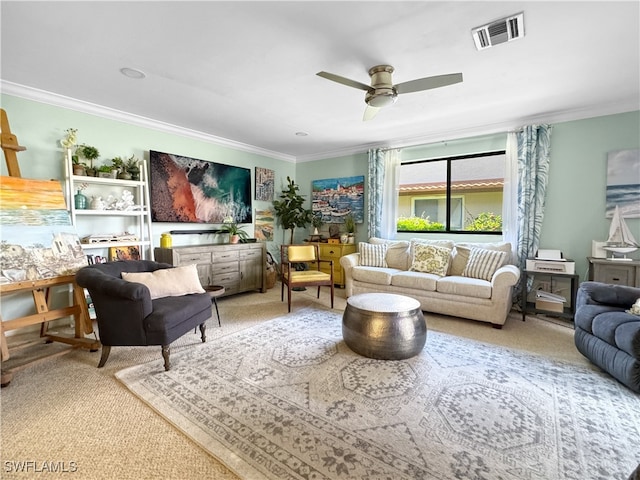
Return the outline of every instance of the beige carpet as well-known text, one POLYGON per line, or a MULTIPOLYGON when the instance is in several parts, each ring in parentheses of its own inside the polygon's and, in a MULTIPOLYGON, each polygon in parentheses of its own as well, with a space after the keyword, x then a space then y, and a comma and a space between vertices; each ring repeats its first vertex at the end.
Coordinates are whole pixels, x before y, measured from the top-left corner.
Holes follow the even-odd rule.
MULTIPOLYGON (((237 477, 129 392, 114 376, 116 372, 130 366, 156 360, 160 357, 159 347, 114 347, 104 369, 96 369, 100 352, 74 351, 66 355, 39 363, 16 374, 14 380, 1 393, 1 479, 37 478, 33 474, 17 473, 16 468, 25 467, 24 462, 41 469, 50 465, 60 468, 73 466, 83 480, 114 479, 233 479, 237 477)), ((524 323, 515 312, 501 331, 493 329, 487 324, 459 319, 427 315, 429 329, 487 342, 521 349, 593 368, 576 350, 573 344, 573 330, 569 327, 529 317, 524 323)), ((280 302, 280 290, 279 285, 265 294, 253 293, 234 296, 219 300, 223 328, 218 328, 215 318, 208 322, 208 338, 213 339, 286 314, 286 304, 280 302)), ((315 305, 328 306, 328 297, 323 291, 319 302, 312 291, 294 293, 293 310, 315 305)), ((173 345, 173 354, 199 344, 199 335, 185 336, 173 345)), ((337 290, 336 311, 342 311, 345 305, 344 290, 337 290)), ((45 478, 69 478, 70 473, 47 473, 45 478)), ((21 360, 17 354, 5 366, 21 360)), ((39 349, 61 348, 56 345, 47 345, 39 349)))

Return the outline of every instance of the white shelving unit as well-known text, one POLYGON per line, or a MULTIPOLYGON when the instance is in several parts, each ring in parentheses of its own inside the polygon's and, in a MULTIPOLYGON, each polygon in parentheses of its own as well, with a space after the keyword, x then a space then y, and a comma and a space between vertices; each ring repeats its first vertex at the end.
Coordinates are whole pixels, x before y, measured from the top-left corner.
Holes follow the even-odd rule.
POLYGON ((142 161, 140 167, 140 180, 127 180, 73 175, 73 167, 70 149, 65 152, 65 195, 72 222, 81 240, 91 234, 112 235, 127 233, 136 236, 139 240, 131 241, 126 241, 90 243, 82 243, 82 248, 89 254, 100 255, 107 259, 109 247, 120 247, 139 246, 141 258, 153 260, 152 229, 150 202, 146 162, 142 161), (135 205, 141 207, 134 210, 105 209, 101 210, 89 209, 76 209, 74 197, 81 184, 86 184, 86 189, 81 192, 87 197, 89 208, 92 197, 99 196, 104 200, 110 195, 120 199, 125 190, 129 190, 133 195, 135 205))

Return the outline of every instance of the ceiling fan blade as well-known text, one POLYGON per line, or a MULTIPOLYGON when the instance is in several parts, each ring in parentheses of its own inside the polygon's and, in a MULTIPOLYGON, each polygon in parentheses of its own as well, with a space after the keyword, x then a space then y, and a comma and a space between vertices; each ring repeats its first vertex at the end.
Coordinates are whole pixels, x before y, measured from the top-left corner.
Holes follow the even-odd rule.
POLYGON ((372 90, 372 87, 363 83, 356 81, 337 75, 322 71, 317 73, 318 76, 328 79, 341 84, 362 90, 367 91, 372 90))
POLYGON ((457 73, 453 74, 448 74, 423 78, 401 83, 394 86, 398 94, 409 93, 447 86, 452 84, 459 83, 463 81, 462 73, 457 73))
POLYGON ((377 114, 380 109, 379 107, 374 107, 367 105, 363 117, 363 121, 368 121, 373 119, 377 114))

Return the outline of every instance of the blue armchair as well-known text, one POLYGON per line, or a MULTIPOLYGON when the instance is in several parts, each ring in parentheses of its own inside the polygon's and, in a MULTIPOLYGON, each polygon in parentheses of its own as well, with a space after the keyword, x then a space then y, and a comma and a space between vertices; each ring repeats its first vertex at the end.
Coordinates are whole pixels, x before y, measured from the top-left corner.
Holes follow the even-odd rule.
POLYGON ((583 282, 579 287, 576 301, 575 328, 575 344, 578 350, 593 363, 634 391, 640 393, 640 317, 626 312, 640 296, 640 288, 592 282, 583 282))

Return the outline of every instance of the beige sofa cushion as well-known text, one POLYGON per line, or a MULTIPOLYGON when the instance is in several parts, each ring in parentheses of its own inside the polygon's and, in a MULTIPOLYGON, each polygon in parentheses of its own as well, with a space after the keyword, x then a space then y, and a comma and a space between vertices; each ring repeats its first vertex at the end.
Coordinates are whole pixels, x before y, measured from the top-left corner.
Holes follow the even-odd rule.
POLYGON ((492 288, 491 283, 485 280, 459 276, 453 277, 450 276, 446 277, 441 277, 437 282, 436 287, 436 291, 443 293, 477 298, 490 299, 492 294, 492 288))
POLYGON ((482 248, 493 251, 501 251, 506 253, 501 266, 510 262, 512 254, 511 245, 509 242, 479 243, 467 242, 455 243, 455 247, 452 253, 452 261, 451 259, 448 275, 455 276, 461 276, 463 273, 468 261, 471 248, 482 248))
POLYGON ((401 270, 390 268, 371 267, 363 266, 356 266, 351 269, 353 280, 380 285, 391 285, 391 280, 394 274, 401 270))
POLYGON ((395 268, 403 270, 408 270, 411 264, 411 258, 409 252, 410 243, 407 241, 402 241, 388 240, 376 237, 371 237, 368 243, 375 244, 387 244, 387 250, 385 259, 389 268, 395 268))
POLYGON ((416 244, 414 247, 414 254, 412 263, 410 269, 411 271, 435 274, 439 276, 445 276, 448 270, 451 257, 451 249, 434 245, 416 244))
POLYGON ((402 271, 404 272, 399 272, 393 275, 391 283, 394 286, 410 289, 415 289, 423 291, 436 291, 437 280, 442 277, 437 275, 412 271, 402 271))

